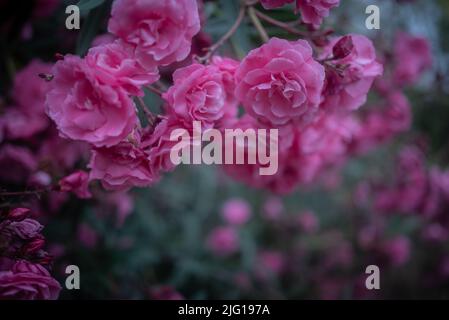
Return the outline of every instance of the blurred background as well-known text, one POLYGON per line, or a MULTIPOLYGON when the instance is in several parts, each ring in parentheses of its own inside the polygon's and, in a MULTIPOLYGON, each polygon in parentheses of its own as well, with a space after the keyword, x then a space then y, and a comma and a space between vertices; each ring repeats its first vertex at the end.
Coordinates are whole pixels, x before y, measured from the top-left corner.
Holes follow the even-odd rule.
MULTIPOLYGON (((388 84, 377 80, 367 103, 359 112, 365 139, 362 148, 354 145, 350 156, 306 185, 300 185, 288 194, 279 194, 270 190, 251 188, 231 178, 218 166, 180 166, 154 187, 121 193, 105 192, 98 186, 92 186, 93 199, 83 200, 60 192, 40 193, 0 198, 0 207, 23 206, 32 208, 33 214, 45 227, 46 249, 53 257, 52 274, 63 285, 65 265, 78 265, 81 272, 81 290, 61 291, 61 299, 336 299, 449 298, 449 170, 449 72, 449 2, 444 0, 342 0, 340 6, 332 11, 322 28, 334 30, 336 34, 361 33, 371 38, 385 67, 385 79, 424 41, 430 46, 432 62, 416 72, 416 77, 397 88, 405 97, 384 101, 379 96, 388 84), (372 263, 380 267, 382 289, 369 291, 365 287, 365 268, 372 263), (365 7, 374 3, 381 8, 381 30, 366 30, 365 7), (411 114, 395 113, 395 106, 402 103, 409 105, 411 114), (413 37, 404 53, 397 45, 401 38, 413 37)), ((65 6, 78 2, 50 0, 18 1, 0 0, 0 189, 10 192, 39 189, 86 165, 89 154, 86 146, 59 138, 55 129, 44 114, 30 114, 19 107, 25 104, 43 104, 42 89, 32 77, 51 68, 56 53, 84 54, 98 36, 105 34, 111 1, 99 1, 93 8, 82 7, 81 31, 65 30, 65 6)), ((238 0, 201 1, 203 30, 194 40, 192 54, 198 54, 225 33, 235 21, 239 7, 238 0)), ((250 50, 261 44, 255 29, 247 20, 221 51, 223 55, 241 59, 250 50)), ((298 19, 290 6, 265 13, 279 20, 295 23, 298 19)), ((147 91, 144 101, 156 111, 162 105, 159 97, 147 91)), ((269 35, 287 38, 293 37, 278 28, 265 25, 269 35)), ((162 81, 170 82, 169 76, 176 66, 169 66, 162 81)))

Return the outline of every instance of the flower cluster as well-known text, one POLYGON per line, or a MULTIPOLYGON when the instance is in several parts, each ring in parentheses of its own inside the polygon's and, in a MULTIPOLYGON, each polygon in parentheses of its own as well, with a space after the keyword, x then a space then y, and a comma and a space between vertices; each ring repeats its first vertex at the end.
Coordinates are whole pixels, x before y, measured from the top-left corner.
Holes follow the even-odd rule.
POLYGON ((41 233, 43 226, 37 221, 30 217, 30 210, 25 208, 16 208, 0 214, 0 299, 25 299, 30 300, 39 299, 57 299, 61 288, 58 282, 52 277, 47 269, 52 261, 51 257, 47 252, 43 250, 45 240, 41 233))

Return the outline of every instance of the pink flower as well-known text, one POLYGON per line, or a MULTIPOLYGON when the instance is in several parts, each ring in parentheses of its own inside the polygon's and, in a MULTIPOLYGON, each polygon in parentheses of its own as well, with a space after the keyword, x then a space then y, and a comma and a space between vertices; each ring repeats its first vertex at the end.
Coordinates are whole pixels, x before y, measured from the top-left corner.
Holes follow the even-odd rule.
POLYGON ((272 250, 266 250, 259 253, 257 259, 257 264, 256 266, 257 272, 263 279, 273 275, 277 275, 281 273, 284 269, 286 265, 285 264, 285 260, 284 255, 280 252, 272 250))
POLYGON ((83 223, 79 225, 77 233, 77 237, 80 242, 85 246, 90 249, 95 248, 98 242, 98 235, 96 231, 86 223, 83 223))
POLYGON ((282 200, 278 197, 270 197, 264 202, 263 207, 263 214, 266 218, 271 219, 277 219, 281 215, 284 210, 284 206, 282 200))
POLYGON ((262 6, 266 9, 272 9, 276 8, 281 7, 288 3, 291 3, 295 0, 261 0, 261 2, 262 6))
POLYGON ((383 74, 383 67, 376 59, 375 49, 371 41, 364 36, 355 34, 333 39, 328 46, 324 48, 322 58, 327 58, 335 56, 335 53, 345 52, 350 47, 350 52, 342 58, 339 57, 329 62, 326 67, 326 82, 323 94, 323 100, 320 107, 326 110, 354 110, 358 108, 366 102, 368 92, 372 85, 375 78, 383 74), (352 42, 352 46, 348 46, 348 42, 352 42), (344 45, 346 48, 339 48, 344 45))
POLYGON ((216 123, 217 128, 227 128, 229 124, 233 122, 237 119, 238 107, 238 101, 235 96, 235 74, 241 62, 231 59, 218 56, 214 56, 211 63, 218 68, 222 76, 222 81, 226 95, 226 98, 224 108, 224 114, 222 118, 216 123))
MULTIPOLYGON (((153 132, 149 135, 145 135, 144 140, 141 147, 144 148, 153 171, 156 172, 169 172, 174 170, 176 166, 171 160, 170 155, 172 148, 181 142, 171 140, 171 135, 174 130, 184 128, 177 118, 171 117, 167 118, 162 118, 160 122, 156 126, 153 132)), ((186 148, 191 146, 190 140, 184 144, 186 148)))
POLYGON ((31 239, 39 235, 43 228, 43 227, 39 222, 35 220, 30 218, 26 218, 26 219, 19 221, 11 222, 7 228, 22 239, 31 239))
POLYGON ((61 287, 57 281, 53 278, 45 268, 38 264, 34 264, 24 261, 20 261, 15 263, 10 271, 0 271, 0 299, 15 300, 55 300, 58 298, 61 287))
POLYGON ((339 5, 340 0, 297 0, 296 8, 300 11, 302 20, 304 23, 313 25, 316 29, 320 26, 322 22, 325 17, 329 16, 329 11, 333 8, 339 5))
POLYGON ((245 200, 237 198, 228 199, 224 204, 222 208, 222 215, 226 222, 232 225, 242 225, 246 223, 249 219, 251 215, 251 209, 249 205, 245 200))
POLYGON ((222 75, 217 67, 213 65, 206 66, 196 63, 186 67, 177 69, 173 75, 173 86, 162 96, 167 102, 169 107, 168 112, 177 115, 186 127, 192 127, 192 121, 201 121, 205 128, 213 127, 215 122, 219 120, 223 117, 227 95, 223 83, 222 75))
POLYGON ((400 266, 404 264, 409 260, 410 254, 410 242, 408 238, 401 236, 397 237, 387 241, 383 245, 383 251, 389 259, 393 266, 400 266))
POLYGON ((156 287, 151 289, 150 291, 150 295, 151 299, 158 300, 184 300, 184 297, 172 287, 170 286, 159 286, 161 287, 156 287))
POLYGON ((86 172, 79 170, 65 177, 59 181, 60 190, 64 192, 74 192, 78 197, 82 199, 86 199, 92 197, 92 195, 88 188, 89 180, 89 176, 86 172))
POLYGON ((96 76, 96 71, 87 65, 85 61, 76 56, 68 55, 65 59, 57 62, 53 69, 54 78, 51 82, 51 89, 47 96, 47 112, 56 124, 62 136, 75 140, 86 141, 98 147, 115 145, 125 138, 133 129, 137 118, 134 104, 126 92, 121 88, 103 84, 96 76))
POLYGON ((304 232, 311 233, 317 230, 319 226, 319 222, 314 212, 308 210, 303 212, 298 216, 298 223, 301 228, 304 232))
POLYGON ((432 56, 430 44, 426 38, 413 36, 403 32, 399 32, 396 36, 394 50, 394 58, 396 63, 393 77, 398 85, 412 84, 417 81, 424 71, 432 66, 432 56))
POLYGON ((6 170, 0 170, 0 179, 3 181, 18 183, 21 183, 27 179, 31 173, 37 170, 38 165, 37 161, 32 153, 27 149, 23 147, 16 146, 10 145, 5 145, 0 148, 0 168, 9 168, 6 170))
POLYGON ((159 75, 157 67, 150 69, 145 69, 135 60, 133 47, 119 40, 117 40, 112 43, 103 45, 90 49, 85 59, 88 66, 95 71, 95 75, 101 83, 122 88, 131 95, 138 96, 143 96, 143 92, 141 88, 146 85, 153 83, 159 79, 159 75))
POLYGON ((146 67, 155 65, 167 65, 175 62, 184 60, 190 52, 192 39, 200 30, 200 22, 196 0, 168 0, 164 1, 154 0, 118 0, 113 3, 111 16, 108 28, 110 32, 135 47, 135 54, 138 61, 146 67))
POLYGON ((239 242, 237 232, 233 228, 229 227, 219 227, 211 231, 207 239, 207 245, 210 250, 215 254, 219 256, 227 256, 232 254, 236 252, 238 248, 239 242))
POLYGON ((292 42, 276 38, 272 38, 269 42, 258 48, 251 51, 241 63, 236 73, 236 96, 242 103, 247 113, 264 123, 271 124, 275 126, 284 125, 292 121, 303 123, 310 122, 317 110, 324 81, 324 68, 312 58, 312 49, 307 41, 301 40, 292 42))
POLYGON ((114 147, 108 148, 95 148, 92 152, 91 160, 88 166, 91 170, 90 175, 90 180, 100 180, 105 189, 118 191, 126 190, 132 187, 141 187, 148 186, 157 181, 158 177, 151 169, 149 161, 146 154, 140 145, 141 137, 136 133, 133 141, 123 141, 114 147))
MULTIPOLYGON (((41 132, 48 128, 50 122, 47 116, 43 113, 41 114, 29 112, 19 107, 9 107, 0 119, 0 123, 1 121, 7 138, 12 140, 21 139, 28 139, 41 132)), ((42 104, 41 109, 44 109, 44 104, 42 104)))

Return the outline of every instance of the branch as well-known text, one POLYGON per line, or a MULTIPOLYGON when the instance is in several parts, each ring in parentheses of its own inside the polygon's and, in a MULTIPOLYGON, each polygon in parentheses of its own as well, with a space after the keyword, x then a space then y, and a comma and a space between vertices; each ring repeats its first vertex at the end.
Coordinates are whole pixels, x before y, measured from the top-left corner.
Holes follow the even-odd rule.
POLYGON ((53 187, 48 187, 50 188, 31 190, 27 191, 11 192, 0 192, 0 197, 9 197, 26 196, 33 195, 39 198, 39 197, 41 194, 50 192, 55 190, 55 188, 53 187))
POLYGON ((258 31, 260 36, 264 42, 267 42, 269 39, 269 37, 267 33, 259 19, 257 15, 257 10, 253 7, 249 7, 248 10, 249 15, 252 21, 252 22, 258 31))
POLYGON ((244 18, 246 11, 246 6, 241 5, 239 13, 238 16, 236 20, 230 29, 213 45, 207 49, 207 54, 202 57, 199 57, 198 60, 202 63, 208 63, 210 59, 221 46, 235 33, 242 22, 244 18))

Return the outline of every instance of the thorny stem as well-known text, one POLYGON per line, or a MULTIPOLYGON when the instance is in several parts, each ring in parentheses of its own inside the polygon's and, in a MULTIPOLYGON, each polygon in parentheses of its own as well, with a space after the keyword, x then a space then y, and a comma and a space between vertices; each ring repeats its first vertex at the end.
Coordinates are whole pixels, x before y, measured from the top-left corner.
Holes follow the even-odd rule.
POLYGON ((244 18, 246 11, 246 6, 242 5, 239 12, 238 16, 236 20, 230 29, 213 45, 207 49, 207 54, 202 57, 199 57, 198 60, 203 63, 207 63, 217 50, 235 33, 242 22, 244 18))
POLYGON ((252 6, 248 8, 248 10, 249 16, 252 21, 252 22, 258 31, 260 36, 264 42, 267 42, 269 39, 269 37, 267 33, 257 15, 257 11, 252 6))

